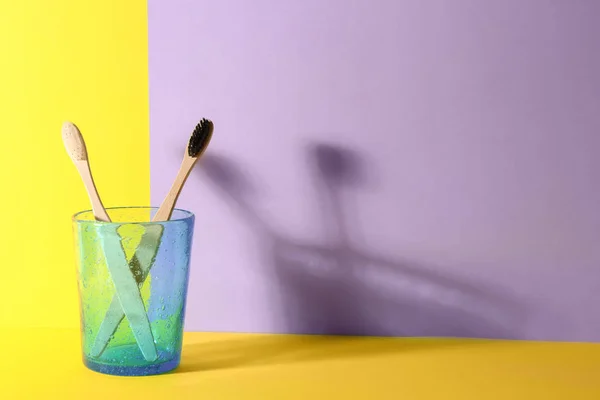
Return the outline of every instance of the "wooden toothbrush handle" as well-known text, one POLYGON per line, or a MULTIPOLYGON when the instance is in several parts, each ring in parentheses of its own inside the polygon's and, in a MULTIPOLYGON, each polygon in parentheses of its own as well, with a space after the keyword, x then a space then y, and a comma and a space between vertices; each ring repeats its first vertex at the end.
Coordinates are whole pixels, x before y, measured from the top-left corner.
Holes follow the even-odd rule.
POLYGON ((82 160, 74 162, 78 170, 85 186, 92 206, 93 213, 97 221, 112 222, 104 207, 101 200, 97 190, 94 182, 89 164, 87 160, 82 160))
POLYGON ((172 185, 170 190, 152 220, 155 222, 169 220, 171 216, 180 193, 197 159, 186 156, 181 165, 176 178, 172 185))

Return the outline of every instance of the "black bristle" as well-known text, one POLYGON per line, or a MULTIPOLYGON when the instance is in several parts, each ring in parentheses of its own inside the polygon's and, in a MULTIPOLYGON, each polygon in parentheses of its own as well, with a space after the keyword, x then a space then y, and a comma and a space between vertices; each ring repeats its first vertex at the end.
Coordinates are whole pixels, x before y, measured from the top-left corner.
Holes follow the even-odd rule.
POLYGON ((191 157, 195 157, 199 155, 204 149, 207 146, 212 134, 213 128, 213 124, 210 120, 203 118, 196 126, 190 138, 188 146, 188 155, 191 157))

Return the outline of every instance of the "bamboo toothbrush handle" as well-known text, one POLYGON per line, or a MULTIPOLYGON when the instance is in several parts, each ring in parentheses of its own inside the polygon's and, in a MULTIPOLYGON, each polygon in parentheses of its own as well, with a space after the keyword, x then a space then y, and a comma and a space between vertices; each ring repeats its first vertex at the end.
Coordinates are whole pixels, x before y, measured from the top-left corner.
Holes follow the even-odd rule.
POLYGON ((156 222, 169 220, 171 216, 180 193, 193 167, 197 160, 197 158, 190 157, 186 155, 181 165, 177 176, 172 185, 170 190, 152 220, 156 222))
POLYGON ((97 221, 112 222, 104 207, 101 200, 97 190, 92 176, 91 171, 89 164, 87 160, 83 160, 79 161, 75 161, 75 165, 79 172, 87 191, 92 207, 93 213, 97 221))
MULTIPOLYGON (((105 230, 100 231, 100 242, 114 286, 119 303, 125 314, 144 358, 148 361, 153 361, 158 357, 150 324, 137 283, 131 272, 122 247, 121 238, 117 231, 116 227, 109 227, 105 230)), ((89 164, 86 146, 82 135, 77 127, 69 122, 64 122, 62 129, 62 137, 67 151, 78 171, 87 191, 92 207, 94 216, 96 220, 107 222, 111 221, 102 203, 94 182, 89 164)))

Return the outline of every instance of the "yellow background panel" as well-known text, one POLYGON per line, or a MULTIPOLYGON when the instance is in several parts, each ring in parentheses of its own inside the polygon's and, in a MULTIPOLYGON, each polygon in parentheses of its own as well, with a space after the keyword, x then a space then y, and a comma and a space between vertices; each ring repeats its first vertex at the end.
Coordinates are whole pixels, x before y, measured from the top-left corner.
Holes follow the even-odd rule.
POLYGON ((145 0, 84 1, 80 0, 20 0, 16 1, 0 0, 0 171, 2 224, 0 230, 0 326, 78 327, 77 290, 70 218, 73 213, 90 207, 83 185, 62 144, 60 131, 63 120, 71 120, 79 126, 85 138, 95 179, 105 206, 128 205, 145 205, 149 203, 149 137, 147 43, 147 9, 145 0))

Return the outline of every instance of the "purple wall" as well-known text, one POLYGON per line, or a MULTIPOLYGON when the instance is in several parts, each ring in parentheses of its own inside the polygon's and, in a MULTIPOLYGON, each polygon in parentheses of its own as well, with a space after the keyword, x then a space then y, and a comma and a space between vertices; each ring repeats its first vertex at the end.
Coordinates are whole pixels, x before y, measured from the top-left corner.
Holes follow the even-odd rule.
POLYGON ((204 161, 194 171, 177 205, 197 212, 197 226, 186 329, 348 334, 466 336, 562 340, 600 340, 600 156, 600 2, 591 0, 403 1, 336 0, 274 1, 165 1, 149 0, 152 201, 158 205, 174 178, 190 133, 198 119, 205 116, 215 121, 215 136, 204 161))

